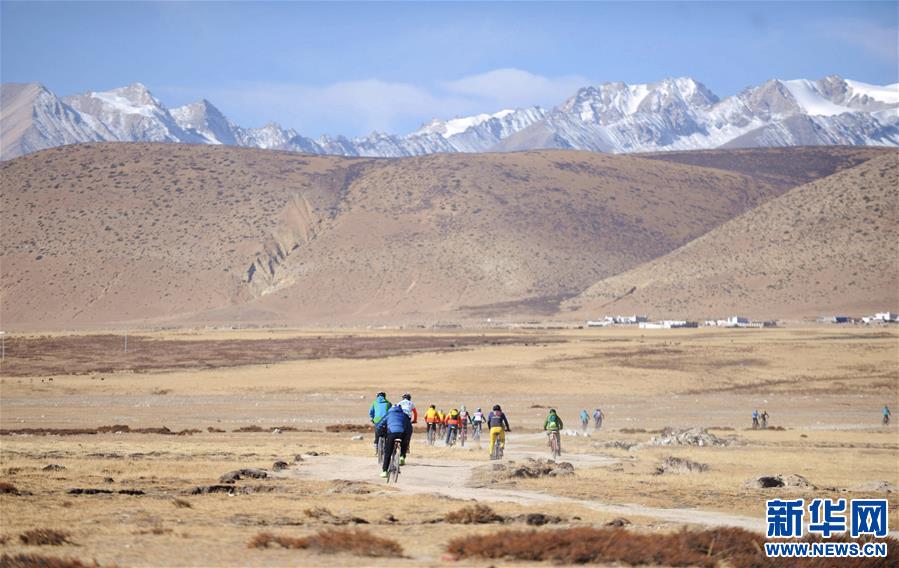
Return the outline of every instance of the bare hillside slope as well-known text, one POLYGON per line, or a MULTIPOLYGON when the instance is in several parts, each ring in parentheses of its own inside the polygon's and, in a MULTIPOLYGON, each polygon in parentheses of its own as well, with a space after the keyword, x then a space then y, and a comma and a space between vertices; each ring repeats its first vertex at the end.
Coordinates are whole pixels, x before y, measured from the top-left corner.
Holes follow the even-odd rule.
MULTIPOLYGON (((229 147, 110 143, 68 146, 39 152, 2 164, 2 257, 0 318, 5 329, 48 329, 119 325, 181 325, 203 323, 316 324, 432 322, 436 320, 554 315, 561 300, 578 294, 593 283, 653 260, 787 190, 808 172, 786 173, 775 179, 654 159, 565 151, 468 155, 450 154, 391 160, 338 158, 229 147)), ((839 149, 833 149, 834 168, 846 162, 839 149)))
POLYGON ((810 317, 826 314, 861 314, 899 308, 899 268, 897 260, 899 205, 899 154, 893 151, 860 165, 797 188, 746 213, 665 256, 595 284, 579 296, 568 301, 563 308, 570 316, 591 317, 612 312, 638 312, 660 317, 718 317, 736 312, 759 317, 810 317))

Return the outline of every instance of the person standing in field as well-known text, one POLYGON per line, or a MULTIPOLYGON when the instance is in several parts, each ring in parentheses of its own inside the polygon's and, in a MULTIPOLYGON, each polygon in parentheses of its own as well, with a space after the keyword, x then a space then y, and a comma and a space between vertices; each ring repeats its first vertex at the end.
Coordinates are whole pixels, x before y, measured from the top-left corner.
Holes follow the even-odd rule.
POLYGON ((588 429, 589 421, 589 415, 586 409, 583 409, 580 414, 580 418, 582 426, 583 431, 586 435, 588 429))
POLYGON ((763 410, 761 414, 760 415, 761 427, 762 429, 766 429, 768 425, 768 419, 769 415, 767 412, 767 410, 763 410))
POLYGON ((752 428, 754 429, 758 429, 759 427, 759 413, 757 409, 755 409, 752 413, 752 428))

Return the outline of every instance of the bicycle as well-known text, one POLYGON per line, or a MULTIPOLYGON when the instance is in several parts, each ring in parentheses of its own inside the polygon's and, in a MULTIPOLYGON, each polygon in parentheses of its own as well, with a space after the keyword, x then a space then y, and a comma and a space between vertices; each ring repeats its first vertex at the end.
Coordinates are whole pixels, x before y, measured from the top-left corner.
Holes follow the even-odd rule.
POLYGON ((467 437, 467 425, 463 425, 465 426, 462 426, 459 432, 459 439, 461 447, 464 447, 467 437))
POLYGON ((480 441, 481 433, 481 422, 477 422, 473 424, 472 429, 472 436, 473 440, 478 441, 480 441))
POLYGON ((427 444, 432 447, 435 444, 437 435, 437 429, 436 424, 430 423, 427 426, 427 444))
POLYGON ((561 456, 561 445, 559 432, 557 430, 549 432, 549 443, 551 454, 553 459, 556 459, 561 456))
POLYGON ((401 447, 402 441, 398 438, 394 443, 393 450, 388 468, 388 474, 386 478, 386 483, 390 483, 392 478, 394 483, 397 483, 400 472, 400 464, 399 462, 401 454, 401 447))
POLYGON ((455 444, 458 434, 458 428, 453 426, 449 426, 447 431, 446 444, 447 447, 451 447, 455 444))
POLYGON ((378 440, 376 453, 377 459, 379 464, 383 462, 384 455, 386 450, 385 446, 386 446, 386 435, 381 435, 378 440))
POLYGON ((499 436, 497 436, 494 443, 491 454, 491 460, 498 460, 502 459, 503 455, 503 446, 499 436))
POLYGON ((883 420, 882 422, 884 426, 888 426, 890 422, 890 415, 886 414, 883 416, 883 420))

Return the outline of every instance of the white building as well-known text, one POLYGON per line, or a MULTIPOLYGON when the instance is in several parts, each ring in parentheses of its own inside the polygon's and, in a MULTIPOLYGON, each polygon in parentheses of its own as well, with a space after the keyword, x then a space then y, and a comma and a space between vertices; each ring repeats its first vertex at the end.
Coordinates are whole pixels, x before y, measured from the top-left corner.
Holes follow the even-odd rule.
POLYGON ((896 313, 888 312, 883 312, 879 313, 876 313, 873 318, 874 321, 883 322, 894 322, 899 321, 899 317, 896 313))

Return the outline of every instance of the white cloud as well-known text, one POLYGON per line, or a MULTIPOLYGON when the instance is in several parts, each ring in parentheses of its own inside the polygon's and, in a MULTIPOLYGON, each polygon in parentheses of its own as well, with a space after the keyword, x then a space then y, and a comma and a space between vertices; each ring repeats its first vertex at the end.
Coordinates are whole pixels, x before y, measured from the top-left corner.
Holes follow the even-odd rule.
POLYGON ((503 68, 443 83, 443 87, 450 92, 480 99, 500 107, 522 107, 535 105, 554 106, 571 96, 580 88, 591 84, 588 78, 576 75, 563 76, 550 78, 514 68, 503 68))
POLYGON ((890 63, 896 63, 899 58, 899 29, 895 26, 887 26, 864 20, 843 20, 838 22, 831 21, 822 23, 821 27, 826 35, 831 37, 862 48, 870 54, 890 63))

